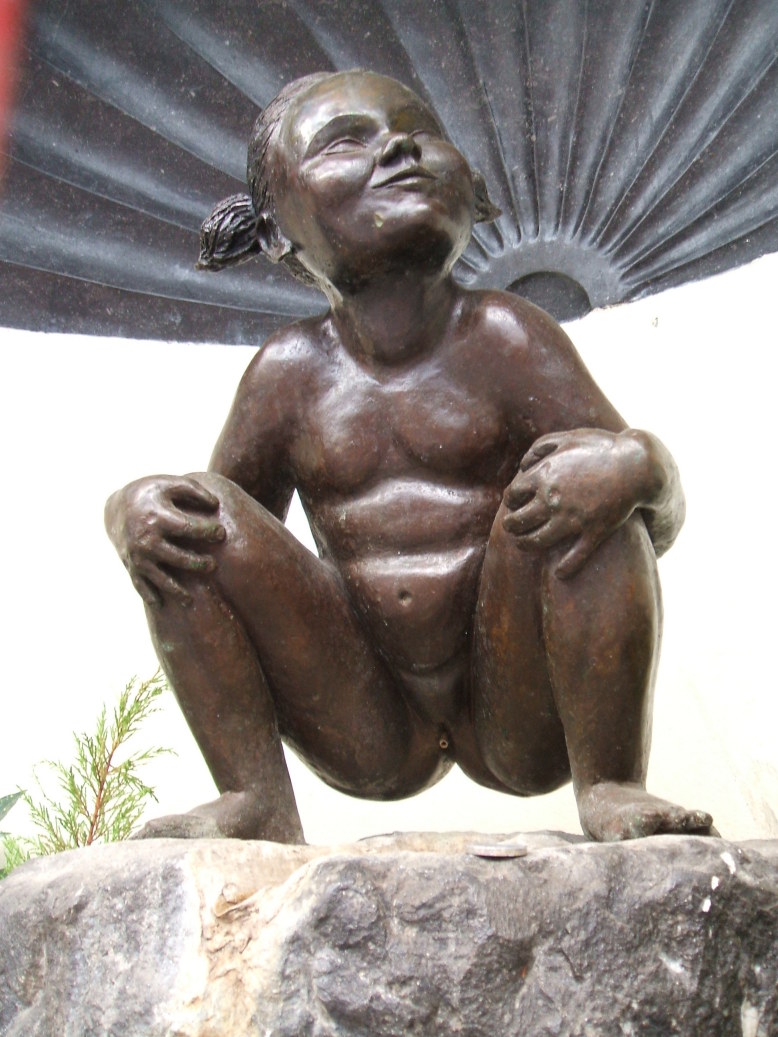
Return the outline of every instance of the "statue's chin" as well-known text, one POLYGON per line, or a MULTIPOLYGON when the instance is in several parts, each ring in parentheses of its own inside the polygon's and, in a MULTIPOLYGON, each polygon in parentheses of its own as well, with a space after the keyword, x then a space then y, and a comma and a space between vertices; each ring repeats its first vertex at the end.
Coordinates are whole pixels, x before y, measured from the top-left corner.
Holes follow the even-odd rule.
POLYGON ((339 222, 331 216, 319 224, 317 235, 309 235, 305 247, 297 246, 296 256, 326 292, 329 285, 341 292, 356 288, 380 276, 395 273, 406 280, 449 272, 466 248, 472 234, 473 220, 471 200, 442 197, 423 192, 408 191, 399 193, 390 206, 365 205, 339 222))
POLYGON ((402 234, 393 234, 391 228, 371 242, 365 242, 360 250, 353 249, 345 262, 331 264, 326 272, 313 271, 320 283, 330 284, 338 291, 348 291, 361 287, 378 278, 393 274, 407 282, 423 277, 443 276, 450 271, 466 247, 469 236, 451 227, 437 227, 421 223, 415 227, 402 227, 402 234))

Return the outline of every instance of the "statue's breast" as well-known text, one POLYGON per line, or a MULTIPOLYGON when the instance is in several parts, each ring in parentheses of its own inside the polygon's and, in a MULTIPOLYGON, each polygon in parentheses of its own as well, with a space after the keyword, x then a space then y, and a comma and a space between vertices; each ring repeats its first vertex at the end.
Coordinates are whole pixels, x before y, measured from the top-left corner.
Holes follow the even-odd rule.
POLYGON ((389 391, 385 398, 387 421, 398 445, 414 462, 436 472, 454 476, 477 472, 480 479, 488 480, 492 471, 500 467, 507 447, 507 431, 496 406, 485 395, 442 375, 427 378, 410 391, 389 391))
POLYGON ((308 404, 304 419, 296 433, 292 454, 293 467, 302 487, 347 494, 382 477, 429 474, 432 479, 477 479, 481 484, 496 479, 505 465, 508 448, 507 430, 496 406, 485 395, 477 394, 437 371, 421 377, 416 371, 413 377, 397 377, 380 382, 369 378, 354 378, 331 384, 308 404))

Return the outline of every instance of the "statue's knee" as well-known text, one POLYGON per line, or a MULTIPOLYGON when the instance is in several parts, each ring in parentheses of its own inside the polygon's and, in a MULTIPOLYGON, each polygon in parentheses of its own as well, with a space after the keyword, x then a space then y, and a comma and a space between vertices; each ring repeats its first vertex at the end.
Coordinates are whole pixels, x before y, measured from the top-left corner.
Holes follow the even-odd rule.
POLYGON ((218 490, 228 488, 236 485, 226 477, 214 472, 204 471, 187 473, 186 478, 194 480, 199 483, 206 489, 214 493, 218 496, 218 490))
POLYGON ((620 551, 626 564, 631 567, 638 562, 649 571, 653 573, 656 569, 656 555, 642 515, 638 512, 634 512, 612 537, 617 550, 620 551))
POLYGON ((229 509, 230 503, 236 493, 243 493, 238 486, 226 477, 214 472, 203 471, 188 473, 186 478, 192 480, 214 496, 219 502, 220 510, 225 508, 229 509))
MULTIPOLYGON (((235 534, 240 532, 245 523, 242 515, 247 506, 255 510, 259 507, 239 486, 226 477, 214 472, 194 472, 187 476, 196 482, 217 499, 219 505, 213 516, 226 529, 226 535, 223 541, 213 545, 213 549, 218 551, 221 555, 228 554, 236 542, 235 534)), ((241 541, 239 536, 237 542, 241 541)))
POLYGON ((231 517, 240 525, 243 517, 250 513, 253 522, 259 517, 269 514, 262 506, 233 481, 222 475, 212 472, 196 472, 186 476, 197 482, 217 499, 219 503, 219 516, 222 521, 231 517))

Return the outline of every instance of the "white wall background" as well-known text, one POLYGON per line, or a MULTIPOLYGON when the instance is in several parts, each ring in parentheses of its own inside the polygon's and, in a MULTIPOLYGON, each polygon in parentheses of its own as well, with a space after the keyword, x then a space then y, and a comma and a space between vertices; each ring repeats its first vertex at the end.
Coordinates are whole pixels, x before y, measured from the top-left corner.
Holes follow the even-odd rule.
MULTIPOLYGON (((631 425, 657 432, 678 459, 688 498, 688 523, 673 551, 660 562, 666 613, 665 641, 658 685, 650 786, 656 793, 711 810, 723 835, 736 839, 778 836, 778 684, 773 666, 778 578, 774 438, 777 349, 778 255, 739 270, 623 307, 595 313, 566 327, 597 380, 631 425)), ((3 611, 3 686, 0 701, 0 795, 29 783, 34 762, 69 755, 73 730, 90 728, 102 702, 111 702, 131 675, 149 676, 157 666, 145 630, 142 606, 102 529, 103 500, 118 486, 145 473, 186 471, 204 467, 252 349, 37 334, 1 329, 3 374, 0 380, 4 489, 0 520, 3 611)), ((293 759, 293 779, 308 841, 331 842, 399 829, 509 831, 555 828, 579 831, 571 789, 523 801, 476 787, 455 770, 434 789, 403 803, 379 804, 357 801, 329 790, 293 759)), ((163 712, 146 730, 147 740, 175 747, 178 757, 161 759, 148 773, 160 796, 154 814, 186 809, 214 795, 212 782, 171 696, 163 712)), ((24 819, 17 807, 4 826, 19 829, 24 819)))

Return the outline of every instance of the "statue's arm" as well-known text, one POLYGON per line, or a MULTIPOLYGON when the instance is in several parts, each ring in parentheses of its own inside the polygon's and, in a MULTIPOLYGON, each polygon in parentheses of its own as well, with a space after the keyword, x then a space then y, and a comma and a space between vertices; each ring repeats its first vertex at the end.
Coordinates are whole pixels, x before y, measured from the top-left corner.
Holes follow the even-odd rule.
POLYGON ((536 439, 521 461, 520 471, 506 492, 506 502, 512 510, 504 524, 516 537, 518 545, 533 550, 570 540, 570 546, 556 570, 560 576, 571 576, 580 569, 598 545, 636 511, 640 509, 658 556, 673 544, 685 518, 685 502, 677 467, 667 448, 651 433, 630 428, 599 389, 564 332, 549 316, 529 307, 519 326, 512 376, 502 380, 516 403, 511 411, 536 432, 536 439))
POLYGON ((657 556, 664 554, 673 544, 684 523, 686 511, 686 503, 677 466, 671 454, 661 441, 651 433, 641 430, 628 429, 621 433, 621 438, 631 438, 636 447, 635 465, 638 473, 637 482, 638 503, 657 556))
POLYGON ((281 521, 285 519, 294 489, 294 479, 289 460, 289 448, 293 431, 297 423, 296 410, 299 388, 290 375, 295 373, 271 347, 265 347, 254 359, 243 376, 230 411, 209 463, 209 470, 224 476, 237 484, 281 521))
MULTIPOLYGON (((208 546, 224 540, 227 532, 219 519, 220 499, 195 476, 153 475, 136 480, 112 494, 105 507, 105 528, 141 597, 149 606, 158 607, 169 597, 187 603, 190 597, 177 572, 211 572, 216 564, 208 546)), ((211 460, 210 469, 233 480, 283 521, 294 489, 286 461, 289 420, 285 415, 283 386, 278 384, 284 365, 261 363, 258 355, 243 377, 231 411, 211 460)))

